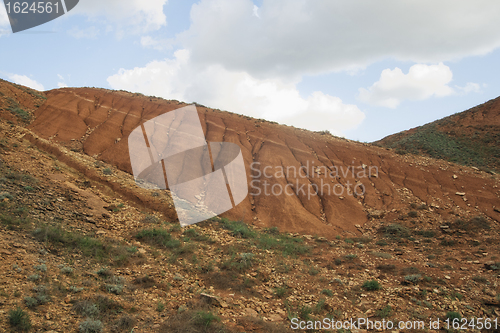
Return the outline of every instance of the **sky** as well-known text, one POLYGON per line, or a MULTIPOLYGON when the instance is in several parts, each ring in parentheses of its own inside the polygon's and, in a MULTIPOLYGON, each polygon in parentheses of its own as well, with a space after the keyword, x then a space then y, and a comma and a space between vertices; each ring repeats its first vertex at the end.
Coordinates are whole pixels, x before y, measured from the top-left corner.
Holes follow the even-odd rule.
POLYGON ((328 130, 333 134, 364 142, 371 142, 400 131, 409 129, 470 108, 500 96, 500 2, 496 0, 406 0, 199 0, 81 0, 74 9, 55 20, 22 32, 12 33, 5 7, 0 3, 0 78, 41 90, 49 90, 64 87, 97 87, 135 92, 202 105, 316 131, 328 130))

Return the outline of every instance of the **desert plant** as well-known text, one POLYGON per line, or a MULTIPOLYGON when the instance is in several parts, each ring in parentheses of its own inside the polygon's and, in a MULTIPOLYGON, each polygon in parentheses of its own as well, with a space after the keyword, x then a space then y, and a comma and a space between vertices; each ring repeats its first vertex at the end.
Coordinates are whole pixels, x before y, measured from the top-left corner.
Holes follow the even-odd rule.
POLYGON ((103 326, 101 321, 89 318, 84 321, 80 323, 79 328, 80 333, 98 333, 102 332, 103 326))
POLYGON ((21 331, 28 331, 31 327, 31 320, 29 314, 22 310, 21 308, 17 307, 17 308, 8 312, 8 318, 10 326, 16 330, 21 331))
POLYGON ((368 291, 373 291, 381 289, 381 286, 379 282, 375 280, 368 280, 370 281, 365 281, 361 287, 368 291))

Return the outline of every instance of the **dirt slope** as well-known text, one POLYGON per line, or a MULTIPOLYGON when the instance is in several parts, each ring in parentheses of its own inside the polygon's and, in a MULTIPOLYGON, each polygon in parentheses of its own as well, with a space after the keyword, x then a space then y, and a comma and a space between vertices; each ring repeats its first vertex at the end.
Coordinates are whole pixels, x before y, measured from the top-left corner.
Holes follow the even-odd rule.
POLYGON ((486 170, 500 171, 500 97, 499 97, 465 111, 452 115, 420 127, 415 128, 388 136, 374 143, 383 147, 394 148, 400 154, 408 153, 419 154, 430 157, 443 159, 465 165, 474 166, 486 170))
MULTIPOLYGON (((230 113, 199 106, 198 110, 207 141, 224 141, 236 143, 241 147, 246 165, 251 194, 261 191, 261 195, 250 195, 226 216, 265 226, 276 226, 285 231, 322 235, 330 238, 342 231, 356 232, 356 225, 362 226, 367 222, 371 210, 379 210, 389 213, 406 205, 409 201, 438 206, 443 219, 456 208, 473 213, 481 212, 496 220, 500 219, 500 213, 494 211, 494 206, 500 206, 498 191, 491 176, 474 170, 435 160, 410 156, 400 156, 382 148, 289 127, 230 113), (276 183, 283 188, 289 183, 288 194, 274 195, 265 195, 264 181, 268 182, 268 193, 276 183), (363 184, 365 191, 364 195, 353 195, 354 184, 363 184), (308 171, 308 177, 293 171, 290 166, 297 171, 302 167, 308 171), (271 166, 266 170, 270 178, 258 177, 266 166, 271 166), (280 169, 291 170, 283 175, 279 173, 280 169), (312 183, 320 189, 317 196, 312 183), (457 195, 457 191, 466 195, 457 195)), ((28 128, 38 135, 76 151, 80 151, 114 165, 121 170, 131 173, 127 142, 127 135, 143 122, 165 112, 182 107, 183 103, 119 91, 85 88, 64 88, 46 92, 47 100, 35 113, 35 119, 28 128)), ((359 185, 355 192, 362 194, 363 187, 359 185)))

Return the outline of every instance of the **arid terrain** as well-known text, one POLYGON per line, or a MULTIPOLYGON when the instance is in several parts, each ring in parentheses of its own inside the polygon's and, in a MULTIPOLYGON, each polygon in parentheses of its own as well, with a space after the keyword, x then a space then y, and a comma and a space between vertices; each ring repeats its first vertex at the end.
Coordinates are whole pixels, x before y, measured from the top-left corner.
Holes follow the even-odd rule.
MULTIPOLYGON (((373 145, 335 137, 326 132, 316 133, 197 105, 206 140, 230 142, 240 145, 247 168, 247 183, 291 188, 291 194, 255 195, 258 187, 249 188, 250 194, 236 208, 216 218, 184 228, 179 225, 169 191, 140 189, 132 177, 127 142, 128 134, 143 122, 187 104, 125 92, 91 88, 66 88, 41 92, 0 80, 0 256, 0 325, 2 331, 64 332, 288 332, 293 318, 304 320, 367 318, 372 320, 419 321, 500 317, 500 252, 499 245, 500 195, 497 157, 475 161, 472 157, 454 159, 429 153, 420 146, 412 150, 389 137, 373 145), (295 174, 280 174, 278 170, 303 170, 295 174)), ((496 146, 500 115, 498 99, 453 117, 446 134, 467 137, 478 127, 477 140, 487 139, 493 152, 496 146)))

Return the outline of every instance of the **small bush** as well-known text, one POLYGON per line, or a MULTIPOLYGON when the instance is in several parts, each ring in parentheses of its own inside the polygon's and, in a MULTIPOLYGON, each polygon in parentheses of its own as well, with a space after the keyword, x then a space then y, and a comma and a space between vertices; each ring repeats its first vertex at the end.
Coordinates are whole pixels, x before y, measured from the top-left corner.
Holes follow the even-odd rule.
POLYGON ((415 284, 418 283, 421 279, 421 275, 419 274, 416 274, 412 275, 408 275, 404 277, 404 279, 406 282, 415 284))
POLYGON ((356 254, 355 254, 349 254, 345 256, 345 259, 349 260, 353 260, 358 257, 357 256, 356 254))
POLYGON ((37 299, 32 297, 25 297, 24 299, 25 303, 28 308, 35 308, 39 304, 37 299))
POLYGON ((278 297, 280 297, 280 298, 284 296, 288 290, 288 287, 286 286, 282 286, 280 287, 279 287, 274 290, 274 294, 278 297))
POLYGON ((105 288, 108 293, 112 293, 117 295, 121 294, 123 290, 123 286, 122 285, 112 284, 108 284, 104 286, 106 287, 105 288))
POLYGON ((102 332, 103 326, 101 321, 99 320, 94 320, 89 318, 84 321, 80 323, 79 328, 80 333, 98 333, 102 332))
POLYGON ((104 168, 106 169, 102 169, 104 170, 102 171, 104 175, 112 175, 113 173, 111 169, 109 168, 104 168))
POLYGON ((408 213, 408 217, 414 218, 418 217, 418 212, 413 210, 408 213))
POLYGON ((361 287, 368 291, 373 291, 381 289, 381 286, 379 282, 375 280, 368 280, 370 281, 365 281, 361 287))
POLYGON ((74 304, 73 306, 73 310, 79 315, 92 318, 97 316, 100 312, 98 306, 89 300, 82 300, 84 301, 79 301, 74 304))
POLYGON ((206 328, 210 326, 213 322, 217 322, 221 320, 217 317, 217 316, 210 312, 200 311, 198 311, 195 315, 193 319, 195 325, 201 327, 206 328))
POLYGON ((47 266, 44 264, 40 264, 42 265, 38 265, 34 267, 37 270, 42 272, 46 272, 47 270, 47 266))
POLYGON ((255 238, 257 234, 256 232, 251 229, 248 225, 241 221, 230 221, 224 218, 221 220, 224 228, 229 230, 232 231, 233 236, 244 238, 255 238))
POLYGON ((66 266, 62 266, 60 270, 62 274, 69 275, 73 272, 73 268, 66 266))
POLYGON ((136 234, 135 238, 136 238, 150 244, 162 247, 171 248, 176 247, 181 244, 179 244, 176 246, 172 243, 172 239, 171 235, 167 230, 163 229, 158 229, 152 228, 154 229, 148 229, 142 230, 136 234))
POLYGON ((390 224, 390 225, 379 228, 379 232, 385 235, 386 237, 396 239, 403 238, 407 238, 411 235, 410 234, 409 230, 405 227, 399 224, 390 224))
POLYGON ((28 276, 28 280, 35 282, 39 280, 40 279, 40 275, 38 274, 33 274, 28 276))
POLYGON ((380 318, 385 318, 389 317, 392 313, 392 307, 389 305, 388 305, 383 308, 378 310, 377 309, 376 316, 380 318))
POLYGON ((8 314, 8 318, 10 326, 17 330, 22 331, 28 331, 31 327, 31 320, 29 314, 24 311, 20 308, 19 307, 14 310, 10 310, 8 314))
POLYGON ((327 289, 324 289, 320 292, 323 294, 329 296, 333 296, 333 292, 331 290, 327 289))
POLYGON ((451 311, 446 313, 446 317, 452 321, 453 319, 457 319, 460 320, 462 318, 460 314, 461 313, 451 311))

